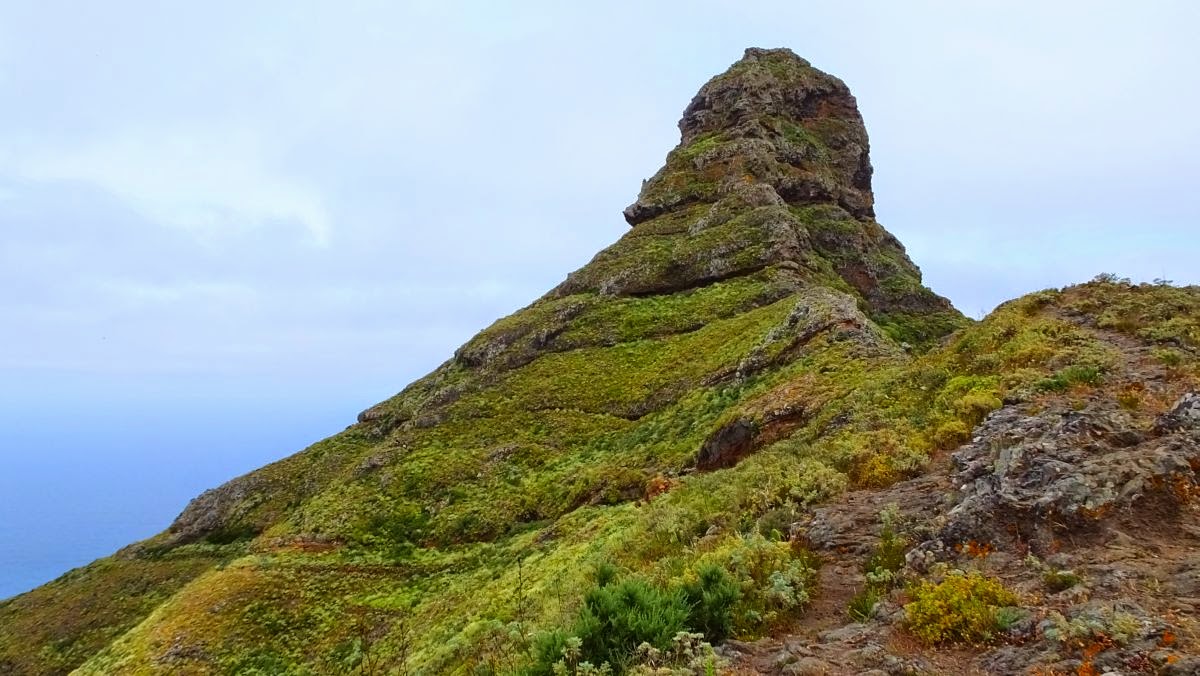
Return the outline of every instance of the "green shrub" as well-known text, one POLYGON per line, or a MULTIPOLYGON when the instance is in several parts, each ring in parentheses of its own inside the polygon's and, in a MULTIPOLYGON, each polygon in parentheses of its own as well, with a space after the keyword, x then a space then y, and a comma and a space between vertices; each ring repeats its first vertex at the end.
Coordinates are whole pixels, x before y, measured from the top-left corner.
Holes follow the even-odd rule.
POLYGON ((286 633, 291 627, 291 619, 277 604, 267 600, 255 600, 246 606, 242 612, 242 616, 248 625, 257 627, 270 636, 278 636, 286 633))
POLYGON ((208 533, 204 538, 204 542, 215 545, 227 545, 237 542, 250 540, 257 536, 259 532, 254 526, 243 524, 227 524, 208 533))
POLYGON ((683 586, 684 596, 690 607, 688 625, 692 630, 702 633, 708 641, 715 642, 728 637, 733 632, 733 610, 741 595, 741 591, 735 580, 722 567, 709 564, 699 567, 696 581, 687 581, 683 586))
POLYGON ((1043 583, 1050 592, 1055 593, 1063 591, 1082 583, 1082 578, 1073 571, 1055 567, 1043 562, 1031 553, 1025 558, 1025 563, 1040 573, 1043 583))
POLYGON ((896 532, 894 510, 885 510, 882 515, 883 525, 879 545, 868 559, 865 565, 865 571, 869 576, 873 573, 877 575, 885 571, 889 573, 897 573, 905 564, 905 557, 907 542, 904 538, 896 532))
POLYGON ((961 375, 950 378, 943 387, 937 398, 938 405, 944 409, 953 410, 961 408, 965 405, 970 408, 972 403, 960 404, 963 399, 969 397, 988 398, 999 398, 1000 393, 998 379, 993 376, 975 376, 961 375))
POLYGON ((863 568, 867 584, 849 603, 848 611, 851 618, 856 621, 865 621, 870 619, 873 608, 898 581, 898 573, 905 566, 906 539, 897 532, 899 517, 897 505, 891 504, 881 511, 880 518, 882 525, 880 542, 864 564, 863 568))
POLYGON ((555 664, 561 663, 565 666, 572 653, 577 650, 578 640, 559 628, 538 633, 532 641, 531 650, 533 661, 524 671, 525 676, 552 676, 555 672, 555 664), (567 644, 570 639, 572 645, 567 644))
MULTIPOLYGON (((938 394, 934 404, 942 413, 941 418, 947 420, 956 420, 969 429, 980 423, 989 413, 1001 407, 1003 403, 1003 389, 1000 379, 993 375, 978 375, 972 376, 962 375, 949 379, 938 394)), ((946 435, 959 428, 948 427, 946 435)), ((946 438, 945 442, 950 443, 952 439, 946 438)))
POLYGON ((351 539, 361 546, 374 549, 392 559, 405 559, 415 548, 414 542, 419 541, 428 527, 429 519, 418 506, 408 502, 368 516, 351 534, 351 539))
POLYGON ((534 643, 535 663, 528 673, 540 675, 554 673, 554 665, 559 662, 610 666, 619 673, 623 671, 639 646, 645 643, 659 650, 669 650, 673 638, 685 629, 692 610, 682 590, 662 588, 638 577, 594 587, 587 595, 569 632, 555 631, 539 636, 534 643))
POLYGON ((914 475, 928 461, 928 456, 906 428, 898 426, 894 429, 885 429, 843 434, 828 441, 826 455, 835 466, 845 471, 854 486, 879 488, 891 485, 904 478, 914 475))
POLYGON ((1099 368, 1093 366, 1073 365, 1065 368, 1053 376, 1042 380, 1037 383, 1037 389, 1044 391, 1064 392, 1073 386, 1078 385, 1095 386, 1101 384, 1103 377, 1099 368))
POLYGON ((701 571, 710 566, 716 566, 725 571, 741 592, 732 609, 732 633, 739 635, 753 634, 789 616, 804 606, 809 600, 809 595, 816 573, 810 560, 796 556, 789 542, 773 541, 756 533, 727 538, 702 557, 695 570, 701 571))
POLYGON ((1146 633, 1146 626, 1133 614, 1110 607, 1088 608, 1069 619, 1057 611, 1050 611, 1045 628, 1043 632, 1046 639, 1066 644, 1081 645, 1112 642, 1122 646, 1146 633))
POLYGON ((881 488, 889 486, 897 482, 900 477, 889 456, 879 453, 867 453, 850 468, 850 476, 855 486, 873 488, 881 488))
POLYGON ((1164 365, 1170 368, 1176 368, 1182 365, 1184 358, 1183 353, 1178 350, 1171 348, 1155 348, 1152 352, 1154 358, 1164 365))
POLYGON ((615 581, 619 575, 618 567, 606 561, 596 565, 592 572, 592 578, 598 587, 604 587, 615 581))
MULTIPOLYGON (((589 669, 606 667, 621 674, 638 659, 653 654, 656 661, 665 655, 671 659, 686 653, 693 658, 691 647, 681 653, 681 637, 696 637, 710 641, 718 641, 732 634, 734 627, 734 610, 743 595, 738 580, 722 567, 710 563, 698 565, 694 578, 672 587, 654 584, 637 577, 616 581, 617 569, 609 563, 600 563, 593 572, 596 587, 589 591, 570 629, 544 632, 535 637, 532 647, 533 664, 524 671, 531 676, 545 676, 561 672, 570 674, 591 673, 589 669)), ((683 642, 699 651, 700 642, 683 642)))
POLYGON ((249 676, 306 676, 312 672, 302 667, 293 664, 289 659, 267 649, 259 648, 235 660, 226 661, 224 665, 226 672, 249 676))
POLYGON ((877 587, 869 584, 851 599, 848 606, 848 613, 851 619, 857 622, 864 622, 870 619, 876 604, 883 599, 884 593, 877 587))
POLYGON ((753 530, 770 540, 777 541, 783 541, 789 539, 793 525, 802 519, 801 513, 795 505, 788 505, 768 510, 757 519, 753 526, 753 530))
POLYGON ((574 627, 574 633, 582 642, 582 653, 587 661, 597 664, 607 663, 617 667, 623 666, 635 649, 644 642, 660 649, 667 649, 672 638, 679 632, 685 630, 690 611, 687 601, 679 590, 666 590, 636 577, 594 589, 585 598, 584 605, 574 627))
POLYGON ((971 439, 971 429, 961 421, 957 420, 953 420, 942 424, 936 430, 933 435, 933 442, 938 448, 945 449, 953 449, 971 439))
POLYGON ((1010 606, 1000 607, 996 612, 996 619, 997 629, 1003 632, 1008 632, 1021 622, 1031 617, 1032 613, 1028 609, 1010 606))
POLYGON ((992 392, 972 391, 957 400, 954 404, 954 408, 961 418, 971 425, 978 425, 988 414, 1002 406, 1002 400, 992 392))
POLYGON ((1081 581, 1080 576, 1072 571, 1049 568, 1043 572, 1042 577, 1043 582, 1049 591, 1053 593, 1060 592, 1078 585, 1081 581))
POLYGON ((1017 605, 1018 598, 998 581, 975 572, 967 574, 957 571, 938 583, 923 581, 911 590, 912 601, 905 606, 907 626, 914 635, 929 643, 957 643, 976 644, 988 642, 1001 630, 998 614, 999 608, 1017 605))

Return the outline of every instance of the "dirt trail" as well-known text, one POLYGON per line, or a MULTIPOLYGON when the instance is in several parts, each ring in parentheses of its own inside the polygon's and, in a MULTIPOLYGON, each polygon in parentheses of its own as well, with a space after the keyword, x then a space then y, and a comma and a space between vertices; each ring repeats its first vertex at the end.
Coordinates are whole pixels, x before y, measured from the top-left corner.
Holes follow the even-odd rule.
POLYGON ((729 674, 862 674, 870 671, 865 665, 877 662, 890 668, 879 673, 908 670, 919 665, 944 665, 940 673, 975 674, 957 650, 930 657, 925 649, 898 630, 880 624, 855 622, 849 615, 849 603, 865 586, 864 565, 878 544, 881 528, 880 513, 892 504, 899 509, 901 522, 923 520, 940 508, 950 490, 948 453, 940 453, 930 461, 928 474, 881 489, 860 489, 845 494, 834 502, 815 509, 810 519, 801 526, 810 549, 822 558, 815 598, 801 617, 779 635, 750 643, 728 642, 724 650, 732 657, 729 674))

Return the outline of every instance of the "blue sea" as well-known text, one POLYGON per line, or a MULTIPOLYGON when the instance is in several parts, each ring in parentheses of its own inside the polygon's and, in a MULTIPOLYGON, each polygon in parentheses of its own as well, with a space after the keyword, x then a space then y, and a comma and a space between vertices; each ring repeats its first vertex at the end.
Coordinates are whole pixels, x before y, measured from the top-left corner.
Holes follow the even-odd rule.
POLYGON ((0 394, 0 599, 18 594, 167 527, 192 497, 229 479, 297 451, 353 422, 357 412, 389 395, 376 385, 370 395, 347 387, 335 392, 316 386, 238 388, 238 383, 206 383, 204 392, 188 392, 170 382, 105 390, 94 383, 65 392, 47 388, 5 388, 0 394))

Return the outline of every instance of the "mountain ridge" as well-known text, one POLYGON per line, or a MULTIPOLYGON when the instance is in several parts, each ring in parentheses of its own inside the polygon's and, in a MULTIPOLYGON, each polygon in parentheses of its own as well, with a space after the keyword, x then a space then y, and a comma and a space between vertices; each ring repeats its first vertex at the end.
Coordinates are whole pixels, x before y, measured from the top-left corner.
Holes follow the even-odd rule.
MULTIPOLYGON (((696 658, 754 672, 818 658, 832 673, 942 665, 941 635, 899 657, 883 647, 873 656, 856 656, 844 636, 825 641, 803 629, 820 612, 848 612, 836 590, 857 587, 880 600, 861 612, 867 631, 849 644, 901 634, 906 624, 900 580, 942 585, 946 567, 1021 577, 1003 556, 979 557, 955 547, 1013 545, 992 526, 1017 507, 962 490, 955 505, 942 505, 932 487, 952 487, 948 465, 959 461, 982 486, 1031 479, 1022 473, 989 475, 977 435, 1051 434, 1052 418, 1078 406, 1112 443, 1095 451, 1107 457, 1132 444, 1177 444, 1158 466, 1119 479, 1128 492, 1066 491, 1059 505, 1099 529, 1110 512, 1171 496, 1186 527, 1195 472, 1190 392, 1199 389, 1200 290, 1105 279, 1012 301, 975 324, 926 287, 900 242, 875 221, 868 136, 848 87, 787 50, 750 49, 727 71, 706 83, 682 114, 679 144, 626 210, 627 233, 532 304, 482 330, 436 370, 361 414, 346 431, 196 497, 165 532, 0 605, 0 667, 14 673, 545 673, 603 655, 619 670, 653 666, 634 644, 611 646, 585 631, 608 587, 592 569, 622 578, 619 588, 642 599, 691 598, 672 628, 698 632, 711 641, 800 633, 817 649, 728 641, 717 650, 691 645, 696 658), (874 520, 886 494, 906 495, 904 530, 888 536, 874 520), (903 543, 902 565, 858 571, 888 537, 903 543), (829 508, 857 498, 871 506, 846 525, 829 508), (722 588, 725 600, 712 618, 693 616, 722 588)), ((1155 627, 1102 649, 1125 660, 1166 631, 1155 627)), ((978 669, 1019 640, 1053 641, 1035 630, 967 660, 978 669)), ((1104 484, 1128 462, 1114 460, 1080 482, 1104 484)), ((1161 648, 1181 662, 1195 652, 1192 636, 1161 648)), ((1035 601, 1026 589, 1028 618, 1066 612, 1035 601)), ((1010 651, 1006 665, 1048 663, 1042 655, 1010 651)), ((1048 525, 1019 537, 1057 538, 1048 525)), ((662 668, 694 668, 659 655, 662 668)), ((673 631, 652 647, 670 652, 673 631)), ((1029 553, 1046 556, 1050 545, 1038 542, 1029 553)), ((1169 624, 1182 637, 1188 623, 1169 624)))

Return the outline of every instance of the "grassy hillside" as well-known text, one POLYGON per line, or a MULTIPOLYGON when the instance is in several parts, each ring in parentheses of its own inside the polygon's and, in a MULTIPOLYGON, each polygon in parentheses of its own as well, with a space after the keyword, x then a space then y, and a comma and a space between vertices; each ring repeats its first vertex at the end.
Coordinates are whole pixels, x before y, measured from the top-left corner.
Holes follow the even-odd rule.
POLYGON ((731 622, 735 636, 756 636, 795 617, 812 594, 812 557, 784 537, 800 511, 855 486, 884 486, 920 472, 930 452, 964 441, 983 416, 1009 398, 1053 398, 1098 391, 1149 413, 1165 407, 1172 393, 1200 385, 1200 289, 1097 282, 1016 300, 922 356, 907 357, 876 330, 877 349, 866 351, 862 337, 839 326, 813 337, 785 367, 743 381, 698 388, 659 412, 636 421, 560 408, 526 415, 501 426, 493 415, 446 429, 445 436, 396 431, 373 443, 361 425, 271 468, 280 495, 290 495, 340 453, 344 473, 258 536, 158 550, 153 539, 132 557, 102 561, 2 606, 4 657, 19 668, 52 673, 89 646, 104 646, 132 622, 106 626, 103 621, 150 616, 85 664, 82 673, 244 673, 254 665, 265 673, 356 673, 366 655, 383 670, 405 664, 418 673, 441 673, 523 665, 540 631, 570 627, 596 566, 605 563, 668 588, 694 580, 705 564, 716 563, 736 576, 744 598, 731 622), (1115 372, 1117 347, 1080 326, 1081 321, 1147 342, 1171 373, 1170 394, 1129 386, 1131 374, 1115 372), (737 421, 747 421, 757 448, 734 466, 703 473, 688 469, 704 440, 737 421), (780 602, 767 593, 783 572, 792 587, 792 601, 780 602), (370 460, 386 448, 403 455, 373 469, 370 460), (102 620, 78 609, 94 604, 104 609, 102 620))

